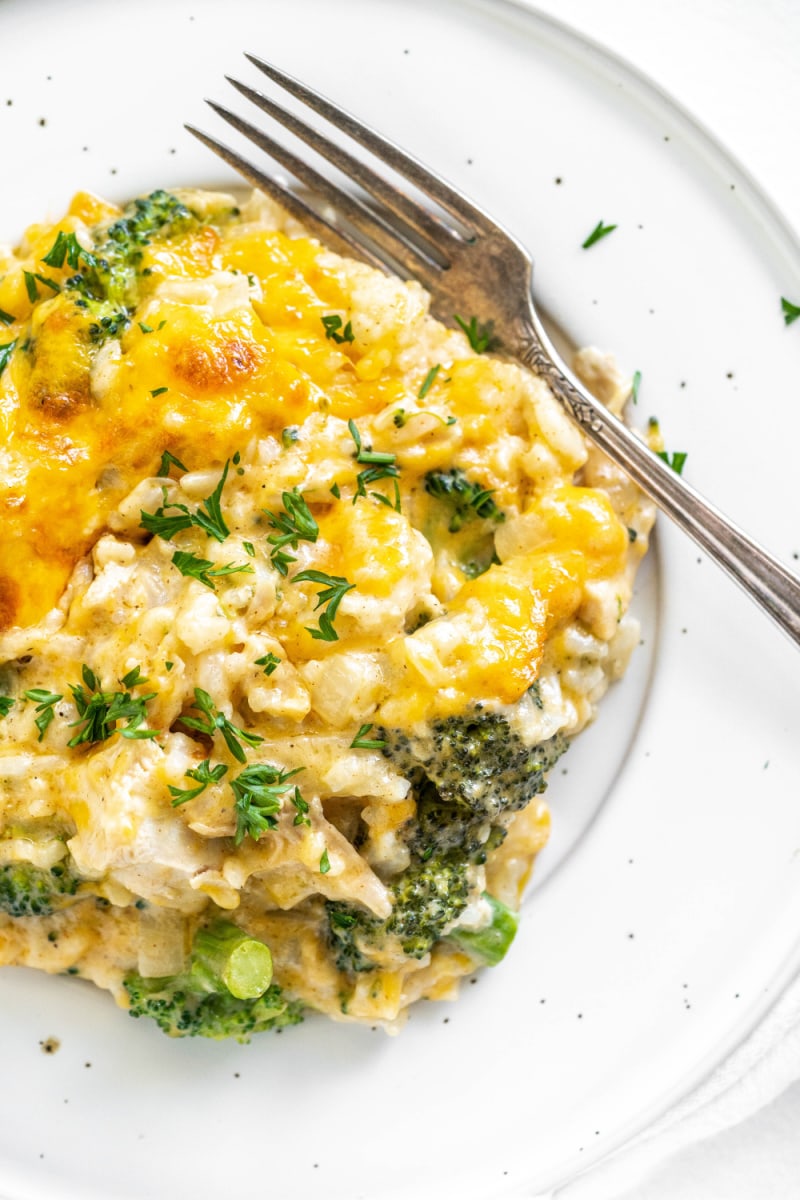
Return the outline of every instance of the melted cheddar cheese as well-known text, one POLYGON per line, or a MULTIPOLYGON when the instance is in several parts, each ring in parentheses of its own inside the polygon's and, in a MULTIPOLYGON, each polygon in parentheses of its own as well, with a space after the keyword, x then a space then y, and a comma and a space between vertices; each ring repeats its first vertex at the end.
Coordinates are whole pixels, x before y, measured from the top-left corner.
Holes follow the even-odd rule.
MULTIPOLYGON (((364 976, 344 970, 332 950, 325 905, 350 904, 386 921, 394 911, 392 885, 407 868, 419 794, 375 730, 421 746, 437 723, 471 712, 501 714, 524 746, 578 733, 637 638, 626 611, 653 514, 650 505, 572 428, 543 382, 512 364, 473 351, 463 333, 433 321, 424 290, 330 253, 258 194, 239 208, 230 197, 197 192, 159 198, 155 223, 144 201, 123 211, 82 193, 57 224, 31 226, 17 250, 0 250, 0 425, 2 429, 0 580, 0 879, 0 960, 78 972, 125 999, 125 974, 152 965, 153 927, 184 949, 198 925, 223 912, 272 947, 278 982, 294 999, 336 1017, 394 1024, 415 998, 446 996, 475 962, 445 937, 421 954, 402 953, 393 942, 364 976), (69 903, 43 915, 2 912, 2 871, 14 864, 69 865, 79 883, 69 903), (284 788, 272 822, 247 826, 231 785, 238 771, 265 764, 299 789, 284 788), (220 770, 179 805, 203 762, 220 770), (122 715, 107 717, 113 696, 122 715)), ((547 808, 538 800, 505 815, 490 854, 470 863, 468 916, 480 928, 483 887, 514 908, 549 824, 547 808)), ((620 403, 625 383, 591 354, 584 361, 620 403)))

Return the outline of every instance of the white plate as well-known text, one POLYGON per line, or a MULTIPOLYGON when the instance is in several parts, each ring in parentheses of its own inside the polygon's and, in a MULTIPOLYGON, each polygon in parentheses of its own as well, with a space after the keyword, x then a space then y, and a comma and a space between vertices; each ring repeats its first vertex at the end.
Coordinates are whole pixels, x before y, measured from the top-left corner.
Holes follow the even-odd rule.
MULTIPOLYGON (((80 983, 9 970, 0 975, 0 1059, 5 1087, 0 1128, 0 1187, 10 1200, 165 1200, 238 1194, 330 1200, 521 1196, 563 1181, 632 1134, 700 1080, 759 1019, 800 960, 797 934, 800 905, 797 660, 793 649, 691 545, 662 522, 658 556, 639 589, 645 640, 631 673, 551 782, 556 835, 541 861, 516 949, 500 970, 483 974, 456 1005, 424 1005, 398 1039, 317 1020, 246 1046, 168 1040, 80 983), (60 1038, 58 1054, 43 1055, 39 1040, 60 1038)), ((0 12, 3 172, 0 235, 13 240, 29 219, 58 214, 74 189, 85 187, 119 199, 158 185, 224 183, 225 173, 181 129, 185 118, 212 125, 199 100, 205 93, 226 99, 223 71, 253 75, 239 54, 245 48, 272 58, 372 120, 467 189, 527 241, 535 252, 539 295, 576 341, 612 347, 626 368, 643 371, 639 412, 659 414, 670 448, 688 450, 687 476, 787 561, 800 553, 795 482, 800 406, 786 384, 798 377, 800 341, 781 321, 779 296, 800 296, 800 250, 745 174, 676 106, 628 68, 546 21, 502 2, 323 0, 141 0, 127 7, 81 0, 6 0, 0 12), (588 252, 579 245, 600 218, 619 229, 588 252)))

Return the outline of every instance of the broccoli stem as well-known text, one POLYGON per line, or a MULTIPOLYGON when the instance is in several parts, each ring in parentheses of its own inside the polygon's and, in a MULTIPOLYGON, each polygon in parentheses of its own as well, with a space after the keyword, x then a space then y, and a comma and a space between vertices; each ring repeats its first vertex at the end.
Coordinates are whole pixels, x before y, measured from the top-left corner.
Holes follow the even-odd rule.
POLYGON ((483 897, 489 904, 492 911, 491 923, 484 929, 476 931, 454 929, 448 935, 448 939, 452 941, 482 965, 491 966, 497 965, 505 956, 515 936, 518 926, 518 915, 494 897, 487 893, 483 893, 483 897))
POLYGON ((235 925, 225 922, 218 922, 197 932, 193 945, 190 977, 210 993, 219 992, 221 984, 236 999, 254 999, 262 996, 271 983, 273 972, 272 956, 268 946, 250 937, 235 925))

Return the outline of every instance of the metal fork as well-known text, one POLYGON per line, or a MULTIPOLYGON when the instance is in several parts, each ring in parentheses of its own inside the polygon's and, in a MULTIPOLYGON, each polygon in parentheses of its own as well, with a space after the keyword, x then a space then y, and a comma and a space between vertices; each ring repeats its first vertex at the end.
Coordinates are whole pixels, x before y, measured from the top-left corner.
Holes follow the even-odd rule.
POLYGON ((532 259, 515 237, 447 182, 395 144, 324 97, 258 57, 249 54, 245 57, 269 78, 414 187, 422 199, 417 200, 368 163, 247 84, 225 77, 241 94, 352 180, 371 200, 365 203, 248 121, 212 100, 207 101, 215 112, 290 173, 304 186, 302 196, 234 151, 189 124, 185 128, 256 186, 264 190, 331 248, 359 258, 380 269, 419 280, 432 295, 432 312, 449 325, 455 312, 474 314, 481 323, 502 331, 502 352, 540 374, 581 429, 771 616, 796 644, 800 645, 800 580, 705 500, 582 386, 555 352, 532 300, 532 259))

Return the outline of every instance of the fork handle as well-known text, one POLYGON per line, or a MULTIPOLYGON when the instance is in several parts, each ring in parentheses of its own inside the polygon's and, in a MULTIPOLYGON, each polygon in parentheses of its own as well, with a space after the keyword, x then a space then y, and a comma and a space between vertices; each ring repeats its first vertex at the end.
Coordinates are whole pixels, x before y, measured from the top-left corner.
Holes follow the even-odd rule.
POLYGON ((545 379, 558 400, 583 430, 638 486, 760 605, 795 643, 800 647, 800 580, 776 559, 729 520, 655 454, 577 380, 560 360, 536 316, 518 330, 516 353, 518 360, 545 379))

